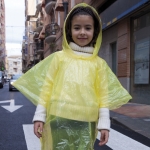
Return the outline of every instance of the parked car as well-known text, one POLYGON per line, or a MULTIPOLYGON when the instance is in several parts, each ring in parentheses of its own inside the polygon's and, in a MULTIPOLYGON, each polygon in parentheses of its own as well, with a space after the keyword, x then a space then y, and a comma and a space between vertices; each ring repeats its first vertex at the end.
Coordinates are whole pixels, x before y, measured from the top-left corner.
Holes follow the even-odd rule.
POLYGON ((16 74, 14 75, 13 75, 9 81, 9 91, 13 91, 11 90, 16 89, 12 84, 14 83, 12 82, 14 82, 22 76, 20 74, 16 74))
POLYGON ((3 88, 4 82, 4 72, 2 71, 0 71, 0 88, 3 88))
POLYGON ((4 83, 8 82, 7 81, 7 76, 4 76, 4 83))
POLYGON ((9 82, 10 78, 7 77, 6 80, 6 82, 9 82))

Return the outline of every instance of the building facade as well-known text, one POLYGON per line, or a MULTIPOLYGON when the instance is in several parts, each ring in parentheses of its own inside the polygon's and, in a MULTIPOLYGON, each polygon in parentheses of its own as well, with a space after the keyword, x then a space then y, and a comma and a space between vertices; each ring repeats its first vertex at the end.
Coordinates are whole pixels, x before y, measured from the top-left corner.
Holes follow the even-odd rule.
POLYGON ((8 68, 7 72, 7 76, 10 77, 13 75, 18 74, 22 74, 22 56, 17 56, 13 55, 15 56, 9 56, 7 59, 7 66, 8 68))
MULTIPOLYGON (((35 10, 34 14, 26 13, 26 25, 34 21, 34 26, 30 30, 26 30, 26 34, 28 36, 24 45, 23 44, 23 48, 26 52, 26 56, 27 60, 25 61, 24 70, 26 71, 39 62, 48 56, 52 53, 58 51, 62 49, 62 45, 63 25, 65 17, 72 7, 79 3, 84 2, 96 8, 101 18, 102 22, 102 28, 103 36, 102 45, 99 52, 99 56, 106 60, 112 70, 116 75, 120 81, 123 86, 129 91, 133 98, 131 102, 139 103, 150 104, 150 71, 149 67, 150 49, 150 9, 150 0, 110 0, 102 0, 98 1, 92 0, 44 0, 40 1, 35 1, 36 3, 35 10), (32 37, 29 37, 30 33, 32 33, 32 37), (30 43, 33 46, 29 47, 30 43)), ((29 8, 29 5, 25 7, 29 8)))
POLYGON ((4 0, 0 0, 0 70, 3 71, 5 70, 5 62, 6 64, 5 57, 6 57, 5 50, 5 7, 4 0))
POLYGON ((102 19, 103 27, 103 40, 101 49, 99 55, 104 58, 117 76, 124 87, 129 91, 133 98, 131 102, 147 104, 150 104, 150 72, 149 67, 150 47, 150 43, 149 45, 150 39, 150 0, 137 0, 131 1, 117 0, 104 11, 100 13, 102 19))
POLYGON ((43 23, 37 21, 38 18, 40 18, 40 12, 42 7, 41 6, 40 0, 25 0, 25 18, 26 16, 25 25, 25 33, 24 38, 22 44, 22 66, 23 70, 21 71, 26 72, 28 70, 38 62, 39 62, 40 56, 35 50, 36 42, 35 44, 34 38, 38 36, 36 35, 41 31, 42 27, 41 24, 43 23))

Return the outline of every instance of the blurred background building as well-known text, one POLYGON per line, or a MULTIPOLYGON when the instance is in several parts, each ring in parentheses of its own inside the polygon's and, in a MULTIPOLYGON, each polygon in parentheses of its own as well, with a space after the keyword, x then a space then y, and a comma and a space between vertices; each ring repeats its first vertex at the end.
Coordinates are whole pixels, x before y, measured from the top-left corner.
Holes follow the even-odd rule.
POLYGON ((13 75, 18 74, 22 74, 22 56, 18 56, 12 55, 14 56, 8 56, 7 61, 7 68, 8 68, 7 72, 7 76, 10 77, 13 75))
POLYGON ((6 71, 6 67, 5 69, 6 65, 6 59, 5 44, 5 7, 4 0, 0 0, 0 71, 6 71))
POLYGON ((102 27, 103 37, 101 49, 100 48, 99 56, 106 60, 110 67, 116 75, 120 81, 123 86, 129 91, 133 98, 131 102, 147 104, 150 104, 150 71, 149 67, 150 49, 150 0, 100 0, 98 1, 92 0, 30 0, 25 0, 25 13, 26 19, 25 24, 26 28, 24 38, 22 45, 22 62, 23 72, 27 71, 39 62, 44 59, 51 54, 57 51, 62 50, 62 45, 63 25, 65 17, 72 7, 79 3, 84 2, 96 8, 101 18, 102 22, 102 27))

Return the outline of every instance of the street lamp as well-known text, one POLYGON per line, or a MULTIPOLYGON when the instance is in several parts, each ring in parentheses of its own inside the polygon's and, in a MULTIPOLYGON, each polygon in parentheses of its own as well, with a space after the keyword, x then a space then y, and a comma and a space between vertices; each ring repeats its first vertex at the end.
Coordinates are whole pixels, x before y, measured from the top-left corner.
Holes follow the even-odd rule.
POLYGON ((62 0, 64 9, 64 21, 66 17, 68 12, 68 0, 62 0))

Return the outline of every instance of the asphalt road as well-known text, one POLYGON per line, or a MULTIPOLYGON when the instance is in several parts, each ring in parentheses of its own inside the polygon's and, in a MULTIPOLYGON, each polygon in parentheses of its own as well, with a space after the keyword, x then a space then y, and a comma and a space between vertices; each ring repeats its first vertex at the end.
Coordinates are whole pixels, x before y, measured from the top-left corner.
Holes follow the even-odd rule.
POLYGON ((35 108, 35 106, 30 102, 18 91, 9 92, 8 85, 5 85, 3 89, 0 89, 0 102, 9 100, 14 99, 15 103, 16 106, 21 105, 22 107, 13 112, 11 112, 2 107, 3 106, 10 106, 10 104, 9 102, 5 103, 0 103, 0 126, 0 150, 27 150, 26 142, 25 139, 22 125, 25 124, 32 124, 32 119, 34 114, 35 108))
MULTIPOLYGON (((8 82, 4 87, 3 89, 0 89, 0 150, 39 150, 41 149, 37 148, 34 149, 30 147, 30 144, 36 146, 35 142, 32 138, 28 139, 25 135, 25 130, 23 129, 23 125, 29 126, 28 125, 33 125, 32 121, 35 110, 36 109, 34 105, 23 96, 19 91, 15 91, 9 92, 8 86, 8 82), (16 110, 13 109, 15 108, 16 110)), ((150 139, 148 139, 132 131, 120 126, 116 124, 112 124, 111 127, 110 137, 110 141, 107 145, 100 147, 98 145, 99 140, 97 139, 94 146, 95 150, 150 150, 150 139), (112 140, 116 140, 118 142, 116 142, 112 140), (113 147, 117 146, 117 148, 113 147), (129 146, 130 148, 126 147, 129 146), (127 145, 130 144, 132 145, 127 145)), ((32 129, 31 127, 31 132, 26 133, 27 135, 32 134, 32 129)))

